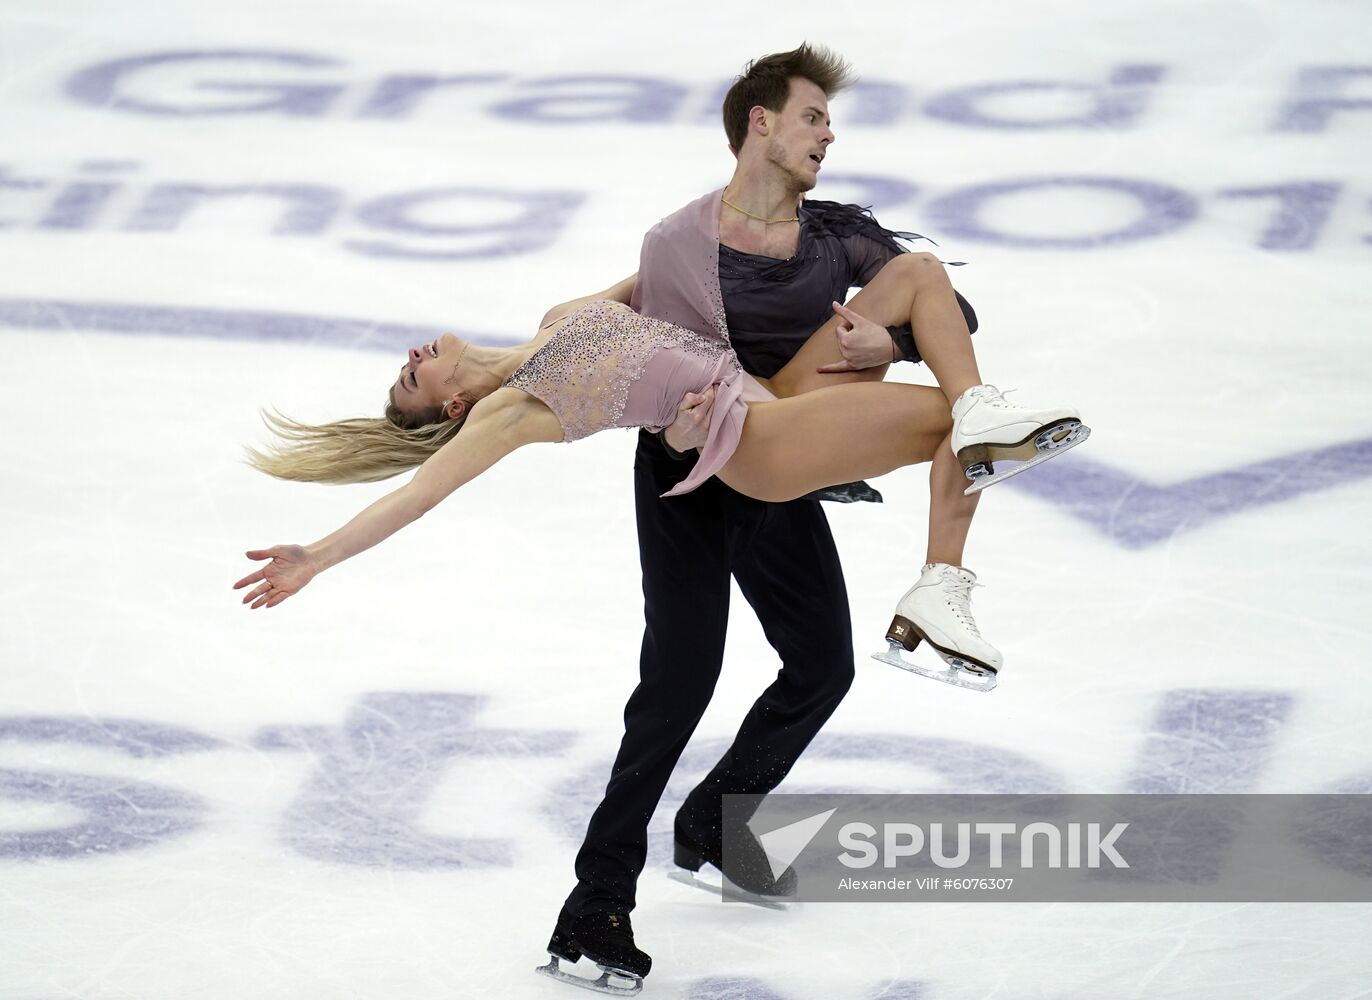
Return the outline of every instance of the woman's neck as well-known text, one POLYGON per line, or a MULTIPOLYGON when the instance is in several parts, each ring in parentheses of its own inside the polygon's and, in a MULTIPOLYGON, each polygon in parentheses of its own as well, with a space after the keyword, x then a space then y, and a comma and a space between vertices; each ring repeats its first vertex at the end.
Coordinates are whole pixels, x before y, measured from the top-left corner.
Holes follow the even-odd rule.
POLYGON ((533 354, 537 347, 536 343, 530 342, 516 347, 504 347, 484 346, 470 343, 466 346, 460 365, 454 370, 453 377, 479 399, 495 391, 533 354))

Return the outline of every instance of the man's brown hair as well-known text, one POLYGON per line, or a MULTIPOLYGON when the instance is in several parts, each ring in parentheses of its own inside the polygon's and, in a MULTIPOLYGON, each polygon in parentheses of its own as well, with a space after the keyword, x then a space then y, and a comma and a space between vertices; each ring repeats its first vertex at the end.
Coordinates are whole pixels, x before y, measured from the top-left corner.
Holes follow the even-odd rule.
POLYGON ((741 149, 748 132, 750 109, 759 105, 772 111, 780 111, 789 97, 790 78, 799 77, 813 82, 829 97, 851 85, 855 81, 851 68, 841 57, 824 47, 803 43, 797 48, 787 52, 766 55, 749 63, 742 74, 737 77, 724 98, 722 112, 724 127, 729 144, 736 153, 741 149))

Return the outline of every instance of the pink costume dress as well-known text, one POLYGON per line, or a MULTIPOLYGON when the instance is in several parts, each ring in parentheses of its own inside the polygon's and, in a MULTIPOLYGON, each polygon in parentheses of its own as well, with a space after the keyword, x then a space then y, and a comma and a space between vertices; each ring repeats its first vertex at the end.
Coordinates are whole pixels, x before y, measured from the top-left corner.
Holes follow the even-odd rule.
POLYGON ((732 350, 722 341, 664 321, 641 316, 622 304, 601 300, 582 306, 503 384, 533 395, 549 407, 563 428, 565 441, 573 441, 612 427, 661 429, 673 423, 684 395, 717 386, 707 441, 691 473, 663 496, 672 496, 691 491, 719 471, 734 453, 742 433, 748 402, 776 398, 741 368, 732 350))

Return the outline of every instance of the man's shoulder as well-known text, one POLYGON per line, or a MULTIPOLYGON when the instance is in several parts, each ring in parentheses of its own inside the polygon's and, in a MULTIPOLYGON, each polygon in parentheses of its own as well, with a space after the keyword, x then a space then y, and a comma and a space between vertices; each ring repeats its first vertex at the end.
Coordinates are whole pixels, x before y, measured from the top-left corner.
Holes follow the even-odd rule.
POLYGON ((854 234, 896 236, 901 234, 884 228, 876 218, 870 208, 853 204, 806 198, 801 207, 802 217, 814 227, 838 236, 846 236, 854 234))
POLYGON ((686 225, 698 224, 707 214, 710 204, 718 201, 722 190, 717 189, 709 192, 690 202, 663 218, 648 230, 649 234, 671 230, 686 225))
POLYGON ((866 255, 874 251, 882 255, 900 254, 908 250, 897 241, 911 242, 928 238, 916 233, 886 229, 874 216, 870 207, 820 200, 807 199, 802 205, 803 217, 811 234, 817 238, 830 237, 847 243, 853 240, 865 241, 870 247, 862 252, 866 255))

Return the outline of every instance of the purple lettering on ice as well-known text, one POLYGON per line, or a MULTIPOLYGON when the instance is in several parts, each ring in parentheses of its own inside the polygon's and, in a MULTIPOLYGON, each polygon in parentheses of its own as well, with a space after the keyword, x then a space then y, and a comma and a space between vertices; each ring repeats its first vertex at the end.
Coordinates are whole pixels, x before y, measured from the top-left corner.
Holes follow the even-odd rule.
POLYGON ((472 239, 474 245, 457 248, 419 247, 392 242, 348 240, 342 245, 349 250, 374 256, 434 260, 504 257, 533 252, 553 242, 585 197, 583 193, 569 190, 526 191, 465 187, 442 187, 377 198, 356 207, 357 220, 374 229, 428 238, 434 237, 472 239), (509 204, 515 212, 510 218, 482 223, 443 223, 416 218, 415 210, 421 206, 441 205, 457 200, 487 204, 492 202, 509 204))
POLYGON ((242 93, 266 95, 255 101, 170 103, 132 96, 126 88, 137 76, 156 75, 157 69, 190 67, 197 70, 215 64, 250 65, 248 76, 260 76, 261 64, 308 69, 341 66, 337 60, 308 53, 230 49, 222 50, 164 52, 112 60, 81 70, 68 79, 65 92, 74 100, 103 109, 170 117, 233 116, 270 112, 296 117, 316 117, 327 113, 344 89, 344 85, 294 82, 196 80, 190 89, 201 92, 242 93))
POLYGON ((1332 117, 1338 112, 1358 110, 1363 111, 1372 110, 1372 97, 1345 97, 1343 91, 1345 82, 1355 78, 1372 78, 1372 66, 1307 66, 1299 70, 1294 90, 1278 114, 1272 130, 1310 133, 1327 131, 1332 117))
MULTIPOLYGON (((0 325, 16 328, 62 331, 86 330, 130 334, 154 334, 227 340, 268 341, 323 345, 390 352, 402 351, 445 330, 441 325, 409 325, 339 317, 265 311, 188 308, 130 304, 48 300, 0 299, 0 325)), ((463 338, 482 345, 513 345, 524 339, 462 332, 463 338)))
POLYGON ((1114 70, 1104 85, 1058 81, 1013 81, 978 84, 947 91, 927 101, 923 109, 927 115, 959 125, 1002 130, 1040 130, 1069 128, 1126 130, 1135 127, 1151 96, 1151 90, 1162 78, 1165 67, 1154 65, 1123 65, 1114 70), (1085 111, 1043 118, 1015 117, 983 110, 983 102, 1005 95, 1054 92, 1066 95, 1084 95, 1091 104, 1085 111))
POLYGON ((167 232, 178 230, 191 210, 208 199, 241 198, 265 196, 286 202, 271 232, 275 235, 313 235, 326 231, 342 206, 342 193, 334 188, 318 185, 276 184, 214 185, 180 183, 176 184, 159 184, 151 189, 138 209, 123 225, 126 231, 167 232))
POLYGON ((1288 692, 1186 689, 1169 691, 1164 695, 1128 783, 1129 793, 1179 795, 1254 792, 1278 734, 1290 715, 1294 699, 1288 692))
POLYGON ((1322 791, 1325 795, 1312 801, 1312 807, 1296 818, 1296 838, 1316 857, 1332 867, 1362 878, 1372 878, 1372 826, 1367 821, 1366 796, 1372 795, 1372 771, 1341 779, 1322 791))
MULTIPOLYGON (((862 79, 843 92, 842 102, 838 111, 839 117, 834 119, 833 128, 841 136, 848 127, 889 125, 898 121, 907 111, 909 103, 907 87, 886 81, 862 79)), ((723 81, 707 95, 694 114, 695 124, 720 127, 723 101, 733 81, 723 81)))
POLYGON ((1244 819, 1242 806, 1229 800, 1199 798, 1205 796, 1254 792, 1270 757, 1277 736, 1290 715, 1294 700, 1289 693, 1273 691, 1185 689, 1165 693, 1127 784, 1128 793, 1176 795, 1170 818, 1153 829, 1140 847, 1160 856, 1156 862, 1138 866, 1152 880, 1162 877, 1169 882, 1196 884, 1213 882, 1223 870, 1233 840, 1244 819))
MULTIPOLYGON (((197 828, 207 810, 203 798, 187 792, 118 776, 73 774, 68 772, 0 769, 0 800, 24 801, 71 807, 85 815, 77 822, 50 829, 0 831, 0 857, 19 860, 62 859, 147 848, 197 828)), ((227 745, 221 741, 184 728, 128 719, 36 716, 0 718, 0 742, 62 744, 111 749, 139 760, 210 750, 227 745)))
POLYGON ((1258 187, 1229 189, 1218 192, 1221 198, 1275 198, 1276 208, 1273 218, 1259 239, 1261 249, 1278 250, 1306 250, 1315 245, 1343 188, 1340 183, 1308 181, 1258 187))
MULTIPOLYGON (((836 127, 841 129, 848 127, 889 125, 898 121, 907 109, 907 90, 904 86, 876 80, 860 80, 845 92, 841 112, 842 116, 836 127)), ((718 109, 722 104, 723 92, 716 107, 716 118, 718 118, 718 109)))
MULTIPOLYGON (((4 167, 0 167, 0 191, 8 190, 29 191, 39 190, 48 186, 48 181, 39 179, 16 177, 12 175, 4 167)), ((12 228, 16 225, 15 221, 0 218, 0 230, 12 228)))
POLYGON ((570 75, 534 79, 521 84, 528 89, 539 88, 534 94, 492 104, 489 109, 497 117, 524 122, 538 122, 548 124, 588 124, 610 122, 652 123, 671 119, 688 92, 686 87, 659 78, 622 75, 570 75))
POLYGON ((920 190, 916 185, 904 179, 885 175, 853 173, 842 172, 824 177, 824 199, 875 208, 879 218, 881 211, 913 200, 920 190))
POLYGON ((135 758, 153 758, 220 748, 227 745, 222 741, 182 727, 123 718, 94 718, 75 716, 33 716, 29 717, 0 718, 0 741, 72 744, 112 749, 135 758))
MULTIPOLYGON (((82 180, 67 184, 55 197, 46 214, 36 223, 39 228, 79 230, 89 228, 114 194, 124 186, 120 180, 82 180)), ((141 166, 135 161, 90 160, 79 164, 84 173, 105 176, 136 170, 141 166)))
MULTIPOLYGON (((1010 749, 972 741, 882 733, 860 734, 821 733, 806 751, 799 778, 788 779, 780 791, 788 793, 982 793, 986 794, 1062 792, 1067 786, 1066 778, 1055 770, 1010 749), (852 762, 843 784, 806 784, 803 775, 806 761, 852 762), (906 762, 915 775, 903 778, 897 785, 872 782, 870 774, 872 762, 906 762)), ((673 815, 696 783, 715 766, 732 742, 726 738, 691 741, 674 770, 649 830, 648 863, 665 866, 671 864, 673 815)), ((610 765, 602 759, 569 779, 545 808, 550 822, 571 844, 581 841, 588 818, 603 796, 610 765)))
POLYGON ((392 75, 381 80, 367 99, 355 113, 355 117, 386 119, 405 117, 418 105, 420 96, 440 88, 462 87, 499 82, 507 79, 507 74, 481 74, 436 75, 426 74, 392 75))
MULTIPOLYGON (((68 181, 16 175, 0 164, 0 202, 28 203, 30 225, 36 229, 77 231, 103 227, 132 232, 170 232, 183 230, 193 215, 218 210, 201 229, 243 228, 240 217, 269 212, 271 237, 316 236, 327 232, 340 220, 357 222, 369 235, 386 234, 395 238, 344 240, 343 249, 371 256, 421 260, 494 259, 535 252, 557 240, 587 196, 582 191, 554 189, 522 190, 460 186, 431 188, 388 194, 356 205, 349 220, 344 191, 334 186, 260 180, 249 183, 208 184, 195 181, 164 182, 147 186, 142 196, 117 174, 141 168, 138 162, 98 160, 80 163, 81 177, 68 181), (109 204, 116 200, 134 205, 121 220, 105 218, 109 204), (52 186, 59 187, 55 196, 44 193, 52 186)), ((0 230, 24 225, 17 218, 0 217, 0 230)), ((881 188, 894 194, 904 189, 898 183, 881 188)))
POLYGON ((419 818, 438 784, 456 759, 519 756, 552 756, 564 751, 575 735, 567 731, 482 729, 475 721, 486 699, 479 696, 438 692, 385 692, 366 695, 355 704, 340 729, 326 735, 314 727, 298 733, 293 727, 270 727, 259 732, 253 744, 264 751, 301 747, 315 752, 319 763, 286 813, 280 837, 294 850, 320 861, 363 867, 419 871, 511 865, 515 841, 509 837, 447 837, 420 829, 419 818))
POLYGON ((950 235, 1005 246, 1040 249, 1087 249, 1160 236, 1193 221, 1198 211, 1195 199, 1178 188, 1134 179, 1099 177, 1047 177, 1018 179, 989 183, 958 189, 929 203, 928 213, 937 230, 950 235), (1132 200, 1141 211, 1140 217, 1127 225, 1097 233, 1069 236, 1040 236, 1011 233, 994 228, 982 216, 995 199, 1036 193, 1054 189, 1072 191, 1116 193, 1128 200, 1132 200))
POLYGON ((1140 549, 1225 517, 1258 507, 1284 501, 1372 475, 1372 437, 1268 459, 1165 486, 1157 486, 1086 457, 1073 456, 1007 482, 1010 487, 1053 502, 1073 516, 1092 524, 1109 538, 1125 547, 1140 549))

